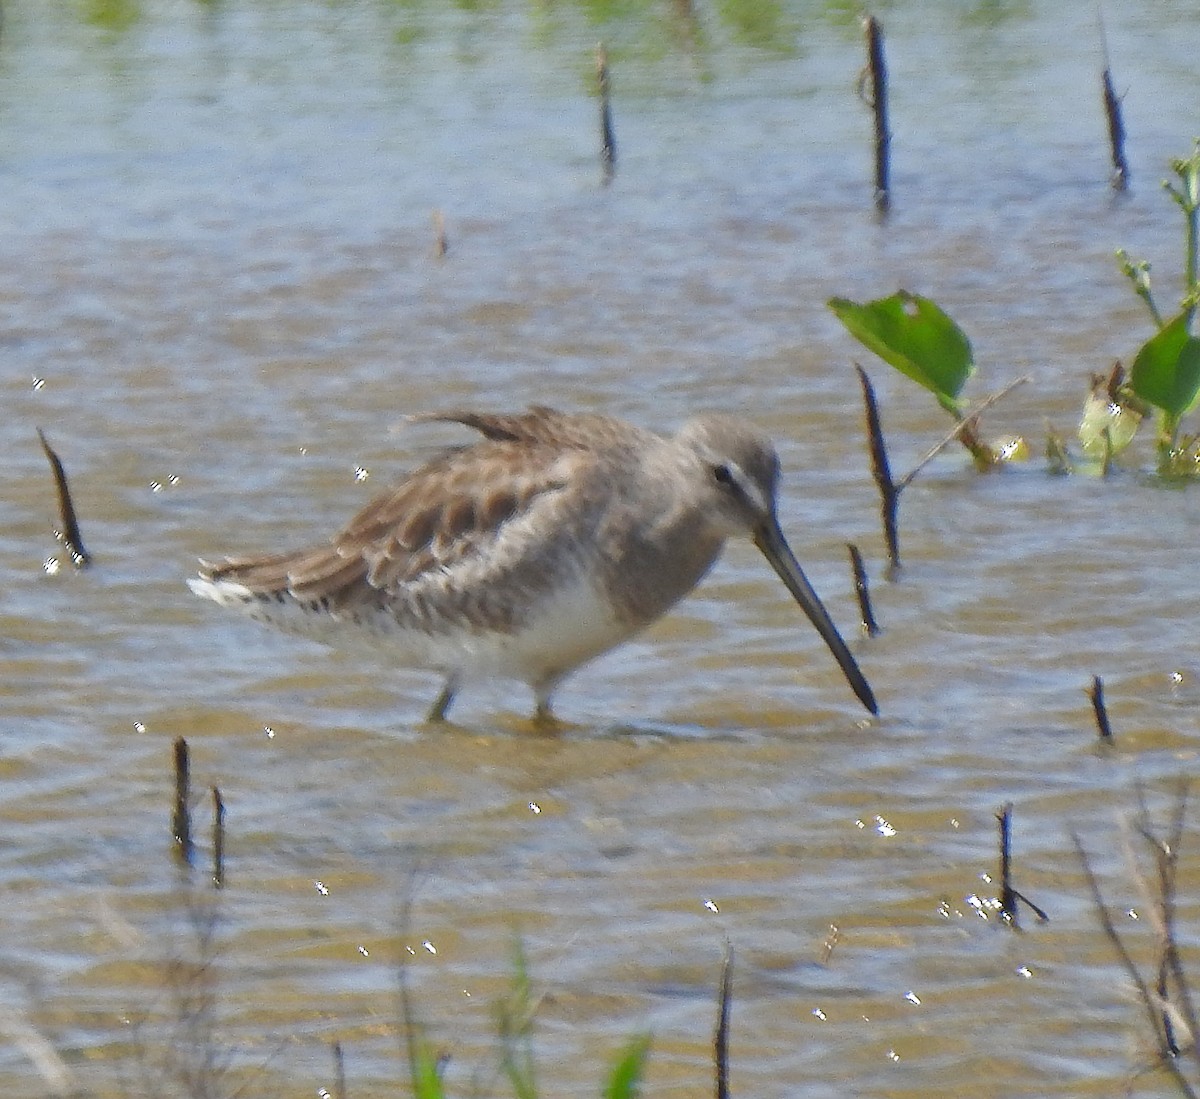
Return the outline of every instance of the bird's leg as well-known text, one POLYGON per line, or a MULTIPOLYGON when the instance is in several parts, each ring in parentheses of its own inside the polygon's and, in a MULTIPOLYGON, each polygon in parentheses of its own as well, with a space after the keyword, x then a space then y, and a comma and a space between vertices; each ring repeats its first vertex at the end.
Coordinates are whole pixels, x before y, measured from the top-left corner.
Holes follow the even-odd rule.
POLYGON ((458 686, 457 676, 448 676, 439 694, 427 712, 425 720, 430 723, 439 723, 446 720, 446 714, 455 696, 458 686))
POLYGON ((546 728, 555 728, 559 726, 559 722, 553 712, 551 704, 551 693, 559 680, 555 679, 551 682, 534 685, 535 695, 535 711, 533 717, 534 724, 546 728))

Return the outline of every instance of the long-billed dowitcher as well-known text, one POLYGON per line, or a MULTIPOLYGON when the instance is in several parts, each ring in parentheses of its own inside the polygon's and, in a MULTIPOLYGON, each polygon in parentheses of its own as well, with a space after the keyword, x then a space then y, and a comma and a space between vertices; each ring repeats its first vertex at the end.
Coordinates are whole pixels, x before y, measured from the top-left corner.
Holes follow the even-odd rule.
POLYGON ((463 423, 484 438, 436 458, 360 511, 329 543, 292 552, 201 563, 200 578, 188 580, 195 593, 255 618, 323 640, 364 632, 402 666, 435 670, 446 680, 427 717, 443 720, 461 682, 492 676, 515 678, 533 688, 538 718, 549 718, 551 693, 567 674, 654 622, 699 583, 730 536, 748 536, 764 555, 825 640, 863 706, 878 712, 870 687, 784 538, 775 513, 779 460, 769 439, 730 415, 699 415, 670 439, 607 416, 533 408, 516 415, 457 412, 424 414, 412 420, 463 423))

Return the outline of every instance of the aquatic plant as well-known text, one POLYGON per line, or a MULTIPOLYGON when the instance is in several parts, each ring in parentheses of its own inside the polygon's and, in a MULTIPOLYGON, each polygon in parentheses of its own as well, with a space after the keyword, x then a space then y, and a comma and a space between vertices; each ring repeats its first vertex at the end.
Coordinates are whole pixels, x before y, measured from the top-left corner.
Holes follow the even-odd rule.
MULTIPOLYGON (((1154 298, 1147 261, 1133 261, 1123 249, 1117 251, 1118 264, 1138 297, 1144 302, 1158 330, 1138 349, 1129 374, 1128 385, 1111 394, 1110 418, 1117 419, 1128 409, 1140 414, 1137 401, 1156 408, 1156 440, 1160 474, 1200 476, 1200 436, 1180 437, 1181 420, 1200 400, 1200 341, 1193 334, 1194 319, 1200 299, 1200 272, 1197 265, 1200 252, 1200 139, 1196 140, 1191 157, 1174 159, 1170 165, 1179 185, 1167 180, 1162 185, 1184 214, 1184 286, 1178 314, 1165 319, 1154 298)), ((1114 453, 1128 445, 1133 433, 1110 431, 1109 445, 1114 453)), ((1080 435, 1086 449, 1095 445, 1094 432, 1088 427, 1088 438, 1084 439, 1084 426, 1090 423, 1086 412, 1080 435)))
MULTIPOLYGON (((1094 374, 1077 433, 1085 460, 1106 473, 1114 457, 1130 446, 1145 418, 1155 417, 1158 473, 1168 476, 1200 477, 1200 433, 1181 437, 1182 420, 1200 403, 1200 340, 1192 333, 1200 299, 1200 142, 1198 138, 1190 157, 1171 161, 1177 183, 1165 180, 1163 186, 1184 215, 1184 286, 1178 313, 1166 319, 1155 300, 1147 261, 1132 261, 1124 250, 1116 252, 1121 269, 1150 313, 1158 330, 1137 349, 1128 373, 1119 362, 1106 374, 1094 374)), ((964 409, 959 393, 975 369, 971 343, 958 325, 933 301, 902 289, 891 296, 860 304, 841 297, 827 303, 853 337, 935 396, 940 406, 965 424, 956 434, 982 469, 1027 453, 1021 440, 992 447, 980 439, 974 417, 964 409)), ((1076 468, 1064 440, 1052 432, 1046 447, 1051 470, 1065 472, 1076 468)))
MULTIPOLYGON (((960 422, 969 418, 959 395, 975 368, 971 343, 960 327, 933 300, 902 290, 890 296, 860 304, 844 298, 833 298, 827 304, 852 335, 886 362, 933 394, 939 405, 960 422)), ((957 430, 957 437, 970 452, 979 468, 989 468, 1003 457, 979 438, 976 423, 969 422, 957 430)))

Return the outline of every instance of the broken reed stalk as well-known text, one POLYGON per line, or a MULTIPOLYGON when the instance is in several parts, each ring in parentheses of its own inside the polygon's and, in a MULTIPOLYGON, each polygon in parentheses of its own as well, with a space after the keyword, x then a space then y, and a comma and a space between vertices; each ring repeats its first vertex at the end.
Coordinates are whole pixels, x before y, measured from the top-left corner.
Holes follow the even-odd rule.
POLYGON ((83 543, 64 468, 57 454, 50 446, 43 431, 37 427, 37 434, 44 452, 51 466, 56 486, 61 528, 55 533, 67 550, 75 567, 80 568, 87 566, 90 562, 91 558, 83 543))
POLYGON ((596 48, 596 70, 600 104, 601 151, 603 176, 602 180, 605 185, 611 182, 615 175, 616 159, 616 146, 612 118, 610 95, 610 79, 607 52, 602 42, 596 48))
POLYGON ((855 366, 863 392, 872 473, 880 492, 882 522, 890 567, 894 570, 900 568, 897 519, 899 488, 892 479, 889 461, 884 440, 878 406, 873 387, 864 369, 856 362, 855 366))
POLYGON ((174 741, 173 752, 174 761, 175 795, 172 816, 172 833, 176 846, 176 851, 183 862, 190 866, 193 858, 193 847, 189 804, 190 796, 190 778, 189 749, 185 738, 179 737, 174 741))
POLYGON ((1107 121, 1113 170, 1111 180, 1114 189, 1123 192, 1128 189, 1129 174, 1125 151, 1125 135, 1120 98, 1116 95, 1111 73, 1111 64, 1102 12, 1099 17, 1100 31, 1105 66, 1102 75, 1102 86, 1105 112, 1107 121))
POLYGON ((1018 910, 1021 902, 1028 906, 1035 914, 1040 922, 1047 922, 1049 918, 1048 914, 1013 887, 1011 873, 1011 836, 1012 802, 1004 804, 996 815, 999 827, 1000 864, 999 869, 1001 914, 1015 928, 1019 927, 1018 910))
POLYGON ((222 888, 225 880, 224 867, 225 832, 225 807, 222 796, 218 787, 214 786, 212 792, 214 814, 213 825, 213 854, 212 879, 214 887, 218 889, 222 888))
POLYGON ((729 1099, 728 1066, 730 1017, 731 1013, 732 946, 726 941, 722 965, 719 989, 717 1026, 714 1039, 715 1087, 716 1099, 729 1099))
POLYGON ((868 637, 877 637, 881 631, 873 614, 870 598, 868 579, 861 553, 855 544, 849 542, 847 546, 854 577, 855 588, 859 604, 862 629, 868 637))
POLYGON ((1092 704, 1100 738, 1107 743, 1113 743, 1113 735, 1106 708, 1103 692, 1103 684, 1100 676, 1094 676, 1091 687, 1086 692, 1092 704))
POLYGON ((881 214, 886 214, 890 208, 890 184, 889 180, 890 138, 887 104, 887 74, 884 56, 882 31, 878 21, 873 15, 864 18, 864 28, 867 44, 870 96, 869 103, 873 110, 874 124, 875 182, 874 200, 877 211, 881 214))

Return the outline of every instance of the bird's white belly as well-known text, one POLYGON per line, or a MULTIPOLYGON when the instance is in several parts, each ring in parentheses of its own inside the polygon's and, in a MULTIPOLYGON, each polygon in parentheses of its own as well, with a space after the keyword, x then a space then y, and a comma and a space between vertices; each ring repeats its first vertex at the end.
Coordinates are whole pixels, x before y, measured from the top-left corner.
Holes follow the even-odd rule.
POLYGON ((388 610, 365 609, 343 612, 313 607, 286 597, 282 600, 257 598, 234 581, 188 580, 195 593, 289 632, 340 645, 367 645, 379 658, 405 667, 430 669, 467 680, 500 677, 536 684, 555 680, 636 632, 636 628, 618 619, 610 603, 582 576, 547 593, 523 610, 518 624, 511 630, 473 626, 458 619, 434 617, 425 627, 402 621, 388 610))

